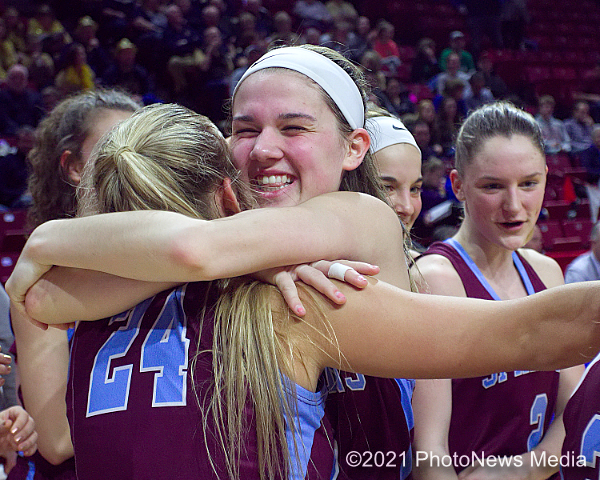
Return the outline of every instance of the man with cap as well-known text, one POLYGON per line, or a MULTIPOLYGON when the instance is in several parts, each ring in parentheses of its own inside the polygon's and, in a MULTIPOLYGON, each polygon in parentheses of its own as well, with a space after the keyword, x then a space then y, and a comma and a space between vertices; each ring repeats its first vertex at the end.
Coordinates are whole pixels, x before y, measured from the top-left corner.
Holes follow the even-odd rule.
POLYGON ((442 71, 446 71, 447 67, 447 59, 451 52, 455 52, 460 57, 461 70, 467 73, 470 73, 475 70, 475 66, 473 57, 469 52, 464 49, 466 42, 465 35, 460 31, 453 31, 450 35, 450 47, 443 50, 440 56, 439 64, 442 71))

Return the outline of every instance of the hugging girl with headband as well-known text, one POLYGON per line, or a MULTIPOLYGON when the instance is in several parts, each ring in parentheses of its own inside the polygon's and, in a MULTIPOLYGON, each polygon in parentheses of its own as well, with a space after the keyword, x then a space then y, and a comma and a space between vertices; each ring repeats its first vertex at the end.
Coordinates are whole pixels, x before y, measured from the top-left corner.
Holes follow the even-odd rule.
MULTIPOLYGON (((351 192, 325 193, 361 179, 356 173, 368 153, 369 137, 361 119, 346 118, 316 81, 290 67, 269 66, 249 73, 238 86, 233 101, 233 160, 245 180, 257 189, 261 205, 272 203, 283 208, 248 211, 211 222, 189 213, 146 211, 102 215, 45 224, 34 232, 8 285, 15 302, 27 297, 28 314, 47 323, 98 319, 134 307, 125 314, 102 322, 107 344, 77 351, 88 358, 74 374, 73 417, 83 424, 94 421, 102 433, 85 441, 74 435, 101 472, 111 467, 101 449, 115 453, 115 442, 123 443, 121 468, 110 472, 109 478, 139 478, 177 471, 163 459, 175 458, 192 471, 177 478, 208 478, 212 475, 257 478, 329 476, 337 467, 353 477, 367 471, 348 464, 334 465, 334 440, 372 448, 383 437, 382 452, 409 447, 394 443, 398 424, 407 424, 398 377, 440 377, 485 374, 505 368, 553 368, 578 361, 583 350, 597 351, 600 335, 593 321, 600 313, 600 301, 593 286, 573 287, 529 299, 528 308, 517 302, 481 302, 465 299, 448 299, 410 293, 399 219, 387 205, 372 197, 351 192), (305 317, 290 315, 278 293, 261 283, 240 278, 223 291, 204 284, 182 287, 142 301, 166 286, 136 282, 127 278, 172 282, 214 280, 278 266, 341 257, 371 261, 381 267, 380 281, 372 280, 363 291, 336 284, 348 301, 341 307, 301 287, 305 317), (90 384, 101 389, 117 389, 119 409, 104 404, 90 384), (157 394, 165 376, 178 382, 165 398, 157 394), (335 387, 326 400, 340 399, 324 412, 326 376, 335 387), (87 268, 77 272, 54 267, 42 281, 27 289, 52 265, 87 268), (184 437, 172 428, 170 416, 193 430, 184 437), (136 424, 138 406, 155 420, 136 424), (118 361, 108 345, 127 350, 118 361), (89 269, 121 276, 109 281, 89 269), (158 378, 157 371, 166 360, 171 368, 158 378), (453 319, 441 326, 432 320, 443 316, 453 319), (189 363, 198 340, 198 362, 189 363), (493 319, 490 325, 481 325, 481 314, 493 319), (132 382, 115 384, 113 374, 132 382), (111 342, 114 338, 130 338, 131 342, 111 342), (143 465, 156 472, 145 476, 143 465), (97 279, 103 278, 99 296, 97 279), (534 341, 515 341, 522 336, 534 341)), ((237 212, 242 184, 232 188, 228 173, 197 163, 198 151, 186 149, 181 141, 190 125, 183 114, 147 118, 161 106, 137 114, 98 147, 122 174, 112 175, 97 169, 93 196, 116 191, 118 201, 135 193, 156 209, 173 204, 172 185, 163 196, 153 188, 132 190, 124 186, 148 176, 149 166, 167 167, 162 156, 186 158, 191 174, 176 177, 177 183, 196 178, 207 179, 207 191, 194 194, 205 216, 237 212), (157 141, 151 148, 131 136, 151 134, 157 141), (172 122, 178 127, 176 135, 167 127, 172 122)), ((313 62, 324 68, 356 70, 329 50, 320 50, 313 62)), ((306 49, 296 47, 269 54, 288 62, 306 49)), ((98 343, 98 336, 82 323, 76 334, 98 343)), ((121 202, 118 208, 96 202, 97 213, 133 208, 121 202)), ((191 141, 210 151, 223 142, 216 137, 207 142, 191 141)), ((406 475, 408 468, 397 461, 392 471, 406 475)), ((370 470, 381 479, 388 470, 370 470)), ((182 170, 178 165, 168 176, 182 170)))

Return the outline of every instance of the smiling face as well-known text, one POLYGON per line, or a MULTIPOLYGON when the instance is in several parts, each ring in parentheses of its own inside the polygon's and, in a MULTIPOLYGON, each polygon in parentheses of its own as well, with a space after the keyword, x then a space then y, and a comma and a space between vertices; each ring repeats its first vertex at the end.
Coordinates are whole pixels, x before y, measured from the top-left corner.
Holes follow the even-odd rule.
POLYGON ((361 162, 351 158, 349 142, 342 137, 337 120, 325 101, 319 88, 306 77, 298 73, 282 69, 269 69, 254 73, 244 80, 236 92, 232 107, 232 134, 230 142, 234 162, 241 171, 243 179, 257 189, 260 206, 293 206, 320 194, 339 190, 343 171, 356 168, 361 162))
POLYGON ((451 175, 454 192, 458 199, 465 202, 465 227, 474 234, 475 241, 496 245, 509 250, 515 250, 523 246, 529 238, 538 218, 543 199, 547 169, 544 156, 531 140, 521 135, 514 135, 509 138, 502 136, 495 136, 486 141, 465 169, 465 173, 462 177, 454 170, 451 175))
POLYGON ((408 230, 412 227, 421 210, 421 188, 422 184, 421 171, 421 157, 419 151, 413 146, 409 144, 394 144, 380 150, 374 155, 380 173, 380 177, 389 197, 390 203, 408 230))

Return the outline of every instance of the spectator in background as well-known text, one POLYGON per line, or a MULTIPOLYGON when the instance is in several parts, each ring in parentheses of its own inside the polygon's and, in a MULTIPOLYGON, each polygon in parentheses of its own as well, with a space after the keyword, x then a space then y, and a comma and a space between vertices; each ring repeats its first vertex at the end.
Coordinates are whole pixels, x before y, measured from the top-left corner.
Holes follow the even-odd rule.
MULTIPOLYGON (((200 32, 202 28, 202 11, 199 6, 197 2, 193 2, 193 4, 191 0, 175 0, 174 4, 178 6, 181 11, 183 16, 186 20, 188 27, 196 31, 196 32, 200 32)), ((250 3, 249 1, 247 7, 250 3)))
POLYGON ((435 51, 435 42, 429 38, 422 38, 418 44, 416 55, 412 63, 411 80, 414 83, 427 84, 430 80, 441 72, 437 59, 435 51))
POLYGON ((370 87, 374 94, 379 97, 386 87, 386 77, 382 69, 381 56, 373 50, 368 50, 361 59, 360 64, 363 68, 365 76, 370 87))
POLYGON ((439 112, 437 113, 436 122, 438 138, 433 139, 443 148, 442 156, 449 158, 454 156, 454 144, 457 137, 460 126, 464 118, 460 114, 456 99, 450 96, 445 96, 441 102, 439 112))
POLYGON ((328 30, 333 24, 333 18, 326 6, 320 0, 297 0, 292 11, 298 18, 301 23, 301 28, 305 29, 309 27, 314 27, 323 32, 328 30))
POLYGON ((22 64, 29 70, 29 82, 35 90, 40 91, 45 87, 54 85, 56 71, 55 70, 55 63, 52 56, 43 50, 41 36, 33 35, 27 36, 27 50, 26 54, 21 55, 22 59, 22 64))
POLYGON ((233 71, 233 53, 228 44, 224 43, 220 30, 216 27, 209 27, 204 32, 204 40, 202 50, 203 59, 200 65, 200 76, 195 100, 200 113, 209 117, 213 122, 218 123, 226 118, 223 108, 223 104, 229 97, 229 77, 233 71))
POLYGON ((372 43, 372 49, 380 55, 383 69, 387 76, 396 76, 399 67, 402 63, 400 59, 398 46, 393 39, 395 34, 395 29, 393 25, 385 20, 380 20, 377 24, 375 31, 376 35, 372 43))
POLYGON ((95 75, 92 69, 87 63, 86 51, 84 46, 78 43, 72 43, 67 47, 67 51, 65 55, 65 64, 63 69, 58 72, 55 81, 55 85, 63 97, 85 91, 92 90, 95 88, 95 75))
POLYGON ((353 5, 349 2, 342 0, 329 0, 325 4, 334 21, 345 21, 354 24, 358 18, 358 14, 356 10, 353 5))
POLYGON ((446 70, 433 79, 435 86, 434 90, 439 94, 443 94, 446 87, 446 82, 451 79, 460 79, 465 85, 465 89, 462 94, 465 96, 469 95, 470 91, 469 83, 470 75, 460 70, 460 60, 459 55, 455 52, 450 52, 446 60, 446 70))
POLYGON ((244 54, 243 59, 239 67, 234 70, 230 77, 229 91, 232 92, 234 91, 237 84, 242 77, 246 70, 264 54, 267 50, 261 45, 251 45, 245 50, 244 54))
POLYGON ((8 6, 4 12, 2 19, 3 18, 7 32, 7 37, 13 44, 17 52, 22 53, 26 53, 27 40, 26 42, 27 32, 26 23, 21 21, 18 10, 13 6, 8 6))
POLYGON ((21 64, 15 64, 8 70, 6 80, 6 88, 0 89, 0 134, 6 136, 15 136, 20 128, 24 126, 36 127, 43 115, 43 108, 40 94, 28 86, 28 69, 21 64))
POLYGON ((63 26, 60 21, 56 19, 53 11, 50 6, 46 4, 43 4, 38 7, 35 17, 29 20, 27 31, 28 36, 29 35, 43 36, 45 39, 50 41, 55 40, 65 44, 72 43, 72 39, 63 26))
POLYGON ((535 118, 541 130, 544 143, 544 149, 546 154, 555 154, 561 152, 570 152, 571 148, 570 140, 565 128, 563 122, 553 117, 555 102, 554 98, 549 95, 544 95, 539 100, 539 112, 535 118))
POLYGON ((407 87, 396 78, 391 77, 387 79, 385 94, 383 97, 383 107, 392 114, 400 118, 404 115, 415 112, 415 106, 410 97, 410 93, 407 87))
POLYGON ((349 46, 348 58, 354 62, 358 63, 366 51, 369 50, 371 43, 371 30, 369 17, 361 16, 357 18, 355 23, 356 27, 354 32, 353 38, 349 46))
MULTIPOLYGON (((325 45, 341 53, 347 49, 344 45, 340 45, 340 42, 336 42, 332 40, 332 34, 327 33, 323 35, 321 33, 316 27, 310 27, 305 30, 299 41, 300 44, 321 45, 325 45)), ((335 28, 333 35, 339 34, 335 28)), ((343 40, 346 41, 345 37, 343 40)))
POLYGON ((115 60, 112 65, 108 68, 101 82, 104 86, 121 89, 134 97, 136 101, 141 102, 144 96, 151 96, 153 88, 151 78, 148 72, 140 65, 136 61, 137 48, 129 39, 124 38, 117 44, 116 51, 115 60))
POLYGON ((472 111, 486 104, 494 101, 494 97, 489 89, 485 87, 485 78, 482 72, 475 72, 471 77, 469 81, 470 82, 471 92, 465 99, 466 107, 468 112, 472 111))
POLYGON ((29 126, 24 126, 19 129, 17 133, 17 147, 11 148, 2 140, 0 144, 0 204, 8 208, 23 208, 27 206, 31 203, 30 199, 26 198, 28 172, 26 159, 29 152, 33 146, 34 140, 34 129, 29 126))
POLYGON ((494 68, 494 64, 491 55, 487 52, 483 52, 479 58, 478 63, 478 69, 483 73, 485 80, 485 85, 491 92, 495 99, 504 99, 508 94, 508 87, 502 78, 495 73, 494 68))
POLYGON ((450 35, 450 46, 442 51, 440 57, 439 66, 442 71, 447 71, 447 63, 448 57, 451 53, 455 53, 459 56, 460 64, 460 70, 466 73, 472 73, 475 69, 475 64, 472 55, 464 49, 466 44, 466 40, 464 34, 459 31, 453 31, 450 35))
POLYGON ((74 33, 75 40, 84 46, 88 64, 92 69, 96 77, 100 78, 108 67, 111 61, 109 54, 100 43, 96 35, 98 30, 98 24, 89 16, 85 16, 80 18, 74 33))
POLYGON ((269 44, 280 46, 286 45, 290 46, 298 44, 299 37, 292 29, 292 18, 286 11, 279 11, 273 16, 275 30, 271 36, 268 39, 269 44))
POLYGON ((467 114, 467 107, 465 99, 472 94, 470 87, 467 88, 468 84, 462 80, 457 78, 451 78, 446 81, 442 95, 436 95, 433 100, 433 103, 439 116, 443 99, 447 97, 453 98, 456 102, 457 107, 461 123, 467 114))
POLYGON ((587 171, 586 191, 590 204, 590 215, 593 222, 596 223, 598 219, 598 210, 600 207, 600 124, 595 124, 592 130, 592 146, 580 153, 580 160, 582 165, 587 171))
POLYGON ((353 42, 354 33, 353 35, 351 24, 346 21, 341 20, 335 22, 335 24, 331 34, 326 34, 321 37, 321 41, 317 45, 325 46, 349 58, 349 52, 350 46, 353 42))
POLYGON ((8 34, 4 20, 0 17, 0 80, 2 80, 6 77, 6 73, 11 66, 17 63, 19 58, 15 47, 12 41, 8 38, 8 34))
POLYGON ((578 155, 592 145, 592 136, 591 134, 594 121, 590 115, 589 103, 585 101, 577 101, 573 107, 573 116, 565 121, 564 125, 571 142, 571 151, 574 155, 578 155))
POLYGON ((256 18, 251 12, 242 12, 238 17, 238 27, 236 31, 236 35, 232 38, 236 51, 244 51, 247 47, 260 41, 260 35, 256 28, 256 18))
POLYGON ((565 283, 572 283, 586 281, 600 280, 600 221, 593 226, 590 236, 591 247, 589 251, 579 256, 570 263, 567 268, 565 274, 565 283))
POLYGON ((246 11, 254 15, 256 22, 256 29, 259 34, 261 39, 264 39, 273 33, 273 19, 268 9, 263 6, 262 0, 247 0, 245 7, 246 11))
POLYGON ((188 78, 194 70, 198 69, 200 65, 198 57, 195 53, 201 46, 200 33, 189 27, 181 9, 176 5, 172 3, 165 11, 168 21, 168 25, 163 34, 163 40, 165 55, 167 58, 167 68, 172 80, 174 92, 177 98, 186 91, 188 84, 188 78))
POLYGON ((422 210, 414 224, 414 234, 416 238, 421 239, 427 244, 433 233, 435 227, 444 222, 437 223, 443 219, 433 218, 429 213, 432 208, 446 201, 447 197, 445 187, 447 169, 445 163, 437 157, 430 157, 422 164, 422 186, 421 190, 422 210))
POLYGON ((422 120, 418 120, 411 126, 411 131, 421 152, 423 164, 433 157, 441 153, 441 146, 432 143, 432 137, 429 124, 422 120))

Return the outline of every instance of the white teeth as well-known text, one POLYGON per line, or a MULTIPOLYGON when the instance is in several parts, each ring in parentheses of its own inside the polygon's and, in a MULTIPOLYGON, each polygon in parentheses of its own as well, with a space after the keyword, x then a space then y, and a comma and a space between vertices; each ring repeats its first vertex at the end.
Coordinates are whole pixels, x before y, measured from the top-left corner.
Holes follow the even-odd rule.
POLYGON ((287 175, 280 175, 276 176, 272 175, 270 176, 263 176, 256 179, 256 184, 263 185, 284 186, 289 183, 291 183, 291 181, 287 175))

